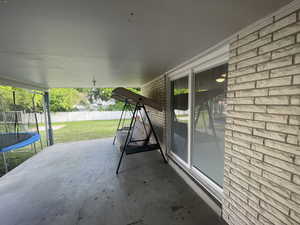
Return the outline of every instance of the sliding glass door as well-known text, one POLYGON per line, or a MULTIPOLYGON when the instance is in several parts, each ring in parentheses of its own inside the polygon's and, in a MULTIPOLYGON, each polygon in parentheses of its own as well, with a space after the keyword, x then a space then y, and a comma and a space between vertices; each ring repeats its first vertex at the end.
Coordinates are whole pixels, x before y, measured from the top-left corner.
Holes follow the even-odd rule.
POLYGON ((192 166, 200 171, 218 185, 222 187, 223 183, 224 157, 224 140, 225 118, 225 91, 226 83, 227 65, 223 65, 206 71, 195 74, 195 81, 193 94, 194 98, 193 116, 192 120, 193 124, 192 140, 192 145, 191 149, 192 155, 192 166))
POLYGON ((171 92, 170 101, 171 123, 171 151, 178 157, 186 163, 188 159, 188 132, 189 112, 189 108, 188 97, 189 89, 188 85, 189 81, 188 75, 184 77, 171 81, 171 92))
POLYGON ((171 152, 175 159, 188 171, 213 193, 220 197, 223 184, 224 166, 224 144, 225 122, 225 93, 227 81, 227 64, 219 66, 205 71, 192 73, 192 69, 187 76, 182 76, 174 78, 170 77, 170 93, 169 97, 170 123, 169 140, 171 152))

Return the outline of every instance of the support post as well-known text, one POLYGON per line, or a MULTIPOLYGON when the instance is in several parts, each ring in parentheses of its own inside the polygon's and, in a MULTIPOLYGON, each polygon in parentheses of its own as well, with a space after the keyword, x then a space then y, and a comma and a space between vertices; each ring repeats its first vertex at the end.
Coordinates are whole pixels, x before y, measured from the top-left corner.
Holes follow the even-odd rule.
POLYGON ((8 167, 5 154, 3 151, 2 154, 5 170, 5 173, 8 173, 8 167))
POLYGON ((51 122, 50 107, 50 103, 49 92, 48 91, 44 92, 44 100, 45 112, 47 120, 47 121, 44 122, 47 123, 47 129, 48 127, 47 135, 48 133, 47 137, 48 141, 47 143, 50 145, 52 145, 54 144, 53 137, 53 131, 51 122))

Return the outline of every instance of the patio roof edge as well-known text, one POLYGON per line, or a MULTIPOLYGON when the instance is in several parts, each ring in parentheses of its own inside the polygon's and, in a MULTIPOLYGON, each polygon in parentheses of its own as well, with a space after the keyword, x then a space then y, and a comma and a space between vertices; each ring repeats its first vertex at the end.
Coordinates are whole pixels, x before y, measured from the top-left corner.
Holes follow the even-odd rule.
POLYGON ((1 76, 0 77, 0 85, 14 86, 15 87, 29 89, 34 90, 47 91, 49 88, 36 83, 32 83, 30 84, 23 81, 19 81, 12 79, 1 76))

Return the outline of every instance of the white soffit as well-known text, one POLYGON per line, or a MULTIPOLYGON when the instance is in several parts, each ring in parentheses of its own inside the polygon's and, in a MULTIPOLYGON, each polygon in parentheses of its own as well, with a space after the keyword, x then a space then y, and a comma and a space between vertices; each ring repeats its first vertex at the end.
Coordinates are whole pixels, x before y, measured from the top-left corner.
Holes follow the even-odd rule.
POLYGON ((244 27, 277 10, 292 1, 286 0, 266 0, 262 1, 258 0, 200 0, 196 1, 166 0, 161 1, 131 0, 122 1, 112 0, 108 1, 100 0, 56 0, 46 1, 32 0, 20 1, 8 0, 0 2, 0 25, 1 29, 0 42, 0 83, 17 83, 41 88, 58 87, 90 87, 94 76, 97 81, 97 86, 105 87, 124 86, 140 86, 172 68, 225 39, 244 27))

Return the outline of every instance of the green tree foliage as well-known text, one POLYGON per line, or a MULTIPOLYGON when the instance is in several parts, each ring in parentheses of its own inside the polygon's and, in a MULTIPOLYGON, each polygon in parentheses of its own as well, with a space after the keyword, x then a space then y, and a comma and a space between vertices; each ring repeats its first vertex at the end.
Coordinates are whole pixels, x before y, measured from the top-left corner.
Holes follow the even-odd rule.
POLYGON ((24 89, 7 86, 0 86, 0 90, 1 102, 3 108, 4 106, 6 111, 12 111, 16 110, 21 111, 28 111, 28 112, 33 110, 33 104, 32 99, 34 96, 35 106, 36 110, 40 111, 43 107, 42 102, 42 96, 40 95, 35 95, 31 92, 27 90, 24 89), (13 96, 13 92, 15 92, 15 101, 16 105, 14 105, 13 96))
POLYGON ((78 104, 82 99, 81 95, 80 94, 76 89, 72 88, 54 88, 50 90, 50 110, 54 112, 58 112, 71 111, 73 110, 74 105, 78 104))

